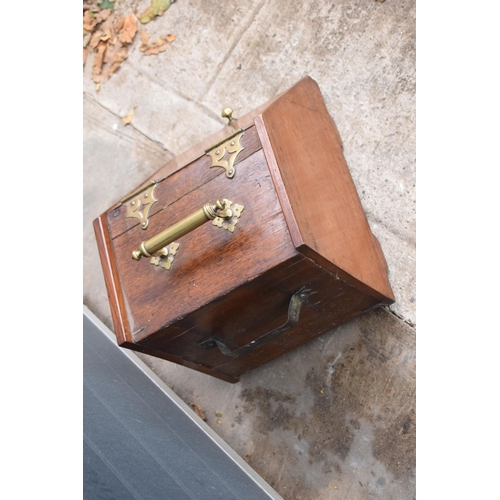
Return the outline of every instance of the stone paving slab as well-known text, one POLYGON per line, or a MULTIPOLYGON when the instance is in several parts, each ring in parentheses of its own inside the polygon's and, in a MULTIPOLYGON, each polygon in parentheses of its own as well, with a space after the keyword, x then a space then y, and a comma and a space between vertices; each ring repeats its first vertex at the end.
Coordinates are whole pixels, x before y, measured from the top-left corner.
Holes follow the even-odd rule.
MULTIPOLYGON (((415 232, 415 1, 302 2, 212 2, 178 0, 164 15, 145 26, 153 37, 173 32, 177 39, 156 57, 140 54, 138 36, 120 70, 97 92, 90 78, 92 57, 84 68, 84 303, 112 329, 111 318, 91 221, 171 159, 223 127, 220 109, 229 104, 240 116, 290 87, 307 73, 318 82, 344 143, 344 152, 371 226, 386 255, 396 302, 389 310, 374 311, 242 377, 240 384, 232 385, 156 358, 141 356, 185 401, 202 405, 209 424, 286 499, 375 498, 413 499, 415 492, 415 395, 415 232), (124 126, 121 120, 134 106, 137 110, 131 125, 124 126)), ((133 3, 127 0, 117 0, 117 8, 125 12, 133 3)))
POLYGON ((154 363, 154 369, 186 402, 200 405, 206 414, 208 424, 274 488, 286 499, 297 500, 376 498, 386 500, 412 499, 415 492, 415 331, 385 310, 378 310, 325 335, 306 345, 244 375, 236 386, 217 380, 208 382, 203 374, 165 363, 154 363))

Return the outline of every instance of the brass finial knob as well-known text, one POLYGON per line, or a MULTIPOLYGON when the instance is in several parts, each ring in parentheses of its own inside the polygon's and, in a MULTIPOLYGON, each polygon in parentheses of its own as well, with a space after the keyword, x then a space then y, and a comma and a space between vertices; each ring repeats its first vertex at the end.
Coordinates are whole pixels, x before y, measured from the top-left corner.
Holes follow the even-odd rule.
POLYGON ((228 125, 230 125, 233 121, 237 120, 236 119, 232 117, 233 111, 233 109, 229 107, 222 109, 222 113, 221 116, 228 119, 228 125))

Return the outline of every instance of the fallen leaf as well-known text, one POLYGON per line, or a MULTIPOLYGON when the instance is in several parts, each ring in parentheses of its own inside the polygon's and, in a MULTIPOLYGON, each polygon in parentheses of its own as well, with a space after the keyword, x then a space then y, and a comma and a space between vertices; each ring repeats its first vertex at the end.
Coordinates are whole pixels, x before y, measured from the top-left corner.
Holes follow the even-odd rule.
POLYGON ((95 89, 97 93, 100 89, 100 83, 96 83, 95 88, 95 89))
POLYGON ((87 47, 87 46, 91 40, 92 34, 91 32, 84 32, 83 39, 83 46, 84 48, 87 47))
POLYGON ((98 30, 92 34, 89 45, 89 49, 93 51, 97 48, 97 46, 101 40, 101 36, 103 35, 102 31, 98 30))
POLYGON ((139 16, 140 22, 144 24, 150 22, 155 16, 160 15, 167 10, 170 6, 172 0, 152 0, 150 6, 143 12, 139 16))
POLYGON ((130 14, 124 18, 123 28, 120 34, 119 39, 120 43, 131 43, 137 31, 137 26, 134 15, 130 14))
POLYGON ((215 414, 215 415, 217 418, 221 418, 222 416, 222 414, 221 413, 217 411, 215 414))
MULTIPOLYGON (((102 85, 118 70, 123 62, 128 56, 128 48, 133 41, 138 31, 138 24, 135 14, 130 13, 119 18, 115 17, 114 6, 114 0, 84 0, 83 29, 84 64, 91 52, 96 52, 93 60, 92 79, 96 84, 102 85)), ((141 34, 141 42, 139 50, 147 55, 158 54, 166 50, 167 45, 176 38, 172 33, 149 44, 150 34, 144 31, 141 34)), ((163 13, 176 0, 152 0, 149 9, 152 18, 163 13)))
POLYGON ((202 420, 206 421, 206 417, 203 411, 202 410, 201 406, 198 405, 193 403, 188 404, 202 420))
POLYGON ((89 46, 90 50, 95 50, 100 41, 106 41, 108 35, 110 36, 113 34, 114 30, 113 24, 114 20, 114 15, 111 15, 105 18, 102 23, 98 26, 92 36, 89 46), (104 38, 104 40, 101 39, 104 38))
POLYGON ((148 43, 149 40, 151 35, 146 31, 143 31, 141 34, 141 44, 139 48, 140 51, 143 52, 148 49, 149 46, 148 43))
POLYGON ((130 123, 131 123, 135 113, 135 108, 131 108, 133 109, 124 117, 122 119, 123 124, 126 125, 130 123))
POLYGON ((86 10, 83 16, 83 28, 87 31, 92 31, 94 28, 98 23, 97 19, 93 18, 92 17, 90 10, 86 10))
POLYGON ((122 62, 127 58, 128 54, 128 45, 123 46, 118 43, 115 45, 109 45, 106 52, 104 62, 106 63, 102 73, 102 82, 106 82, 119 68, 122 62))
POLYGON ((111 8, 107 8, 109 9, 102 10, 95 15, 95 19, 99 22, 105 21, 111 14, 112 10, 111 8))
POLYGON ((125 17, 121 17, 116 23, 113 27, 115 33, 119 32, 123 27, 124 25, 125 17))
POLYGON ((143 44, 140 49, 144 48, 143 52, 144 50, 145 55, 155 55, 166 50, 168 43, 166 39, 160 38, 156 39, 153 43, 149 45, 143 44))
POLYGON ((104 57, 106 49, 106 42, 100 42, 97 47, 97 53, 94 59, 93 70, 93 81, 98 84, 101 80, 100 76, 101 74, 104 57))
POLYGON ((83 50, 83 65, 85 65, 87 59, 88 53, 88 51, 85 47, 83 50))

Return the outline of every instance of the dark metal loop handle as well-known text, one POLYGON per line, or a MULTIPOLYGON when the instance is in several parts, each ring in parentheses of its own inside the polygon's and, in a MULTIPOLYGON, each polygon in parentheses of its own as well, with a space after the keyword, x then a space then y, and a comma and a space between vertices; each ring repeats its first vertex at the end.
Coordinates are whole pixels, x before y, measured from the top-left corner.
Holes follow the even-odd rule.
POLYGON ((288 309, 288 319, 283 325, 265 334, 253 341, 237 349, 232 351, 222 342, 212 337, 201 344, 207 347, 214 347, 214 343, 218 347, 222 354, 235 358, 239 357, 252 351, 264 344, 270 341, 298 325, 300 311, 302 306, 312 294, 318 293, 304 287, 299 290, 291 297, 288 309))

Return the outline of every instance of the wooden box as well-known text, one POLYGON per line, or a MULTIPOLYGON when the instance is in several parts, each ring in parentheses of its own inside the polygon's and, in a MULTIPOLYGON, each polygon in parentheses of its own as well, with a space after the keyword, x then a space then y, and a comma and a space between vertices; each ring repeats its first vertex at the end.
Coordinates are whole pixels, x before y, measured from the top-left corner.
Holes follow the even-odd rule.
POLYGON ((243 118, 233 121, 220 132, 168 163, 134 192, 126 196, 94 221, 94 225, 116 334, 119 345, 171 361, 231 382, 236 382, 243 373, 290 351, 368 310, 394 301, 383 253, 369 226, 343 155, 341 140, 335 125, 328 113, 316 82, 307 76, 289 90, 243 118))

